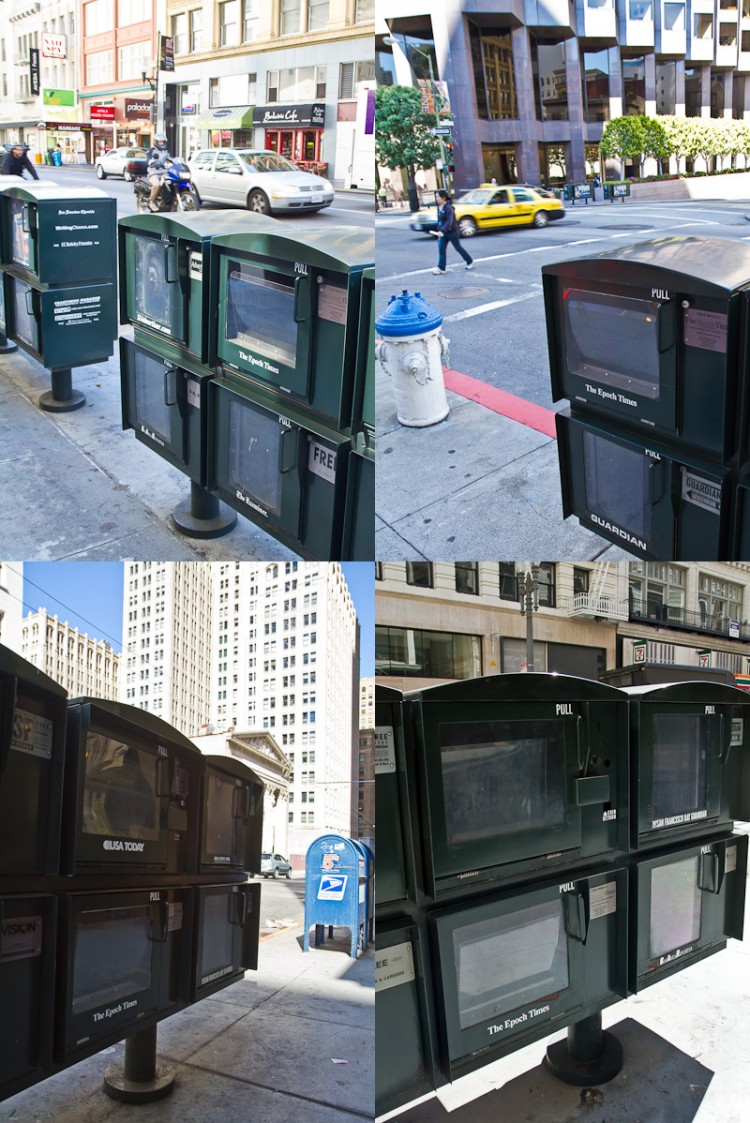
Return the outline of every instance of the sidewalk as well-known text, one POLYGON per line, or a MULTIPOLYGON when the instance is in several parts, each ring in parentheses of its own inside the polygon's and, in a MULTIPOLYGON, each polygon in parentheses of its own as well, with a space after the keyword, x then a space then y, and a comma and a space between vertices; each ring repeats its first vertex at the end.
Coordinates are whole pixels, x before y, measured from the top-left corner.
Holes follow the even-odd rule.
POLYGON ((118 345, 113 358, 104 363, 73 369, 73 387, 84 392, 87 404, 75 412, 56 414, 42 412, 37 404, 40 394, 50 389, 50 374, 21 350, 0 357, 0 494, 6 497, 0 509, 0 557, 21 557, 27 560, 118 560, 136 557, 143 560, 288 560, 297 555, 239 514, 236 528, 227 536, 210 540, 189 539, 170 527, 172 508, 190 498, 190 479, 136 439, 133 431, 122 431, 118 345))
POLYGON ((99 1123, 113 1119, 145 1123, 357 1123, 374 1118, 374 948, 354 960, 348 956, 348 930, 336 929, 336 939, 303 954, 301 926, 261 940, 258 972, 248 972, 245 979, 158 1024, 158 1059, 176 1068, 175 1091, 164 1100, 144 1105, 122 1105, 101 1091, 102 1075, 111 1064, 123 1059, 124 1047, 121 1043, 0 1104, 0 1120, 16 1123, 99 1123))

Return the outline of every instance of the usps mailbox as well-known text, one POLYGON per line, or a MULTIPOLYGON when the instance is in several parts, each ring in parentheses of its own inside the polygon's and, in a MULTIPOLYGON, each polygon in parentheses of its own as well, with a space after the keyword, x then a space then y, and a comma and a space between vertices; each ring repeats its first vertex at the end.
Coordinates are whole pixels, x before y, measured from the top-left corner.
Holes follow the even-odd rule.
POLYGON ((337 835, 329 834, 316 839, 308 849, 306 857, 306 885, 304 951, 309 951, 309 937, 311 924, 316 926, 315 944, 322 942, 324 927, 348 927, 351 934, 350 956, 356 958, 359 950, 367 948, 367 889, 368 879, 367 860, 363 850, 355 841, 337 835))

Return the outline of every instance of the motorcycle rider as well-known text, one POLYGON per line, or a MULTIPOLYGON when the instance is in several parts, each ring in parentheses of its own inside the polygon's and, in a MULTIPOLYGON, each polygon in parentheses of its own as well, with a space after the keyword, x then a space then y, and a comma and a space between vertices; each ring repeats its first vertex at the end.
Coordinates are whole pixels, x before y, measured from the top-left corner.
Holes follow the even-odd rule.
POLYGON ((14 144, 10 150, 5 152, 0 161, 0 175, 15 175, 22 178, 25 170, 29 171, 33 179, 39 179, 36 169, 29 159, 25 146, 21 144, 14 144))
POLYGON ((162 182, 162 177, 168 163, 172 158, 168 149, 166 136, 162 133, 156 133, 154 137, 154 145, 149 149, 147 161, 148 182, 152 185, 149 200, 150 209, 155 212, 157 208, 157 200, 162 182))

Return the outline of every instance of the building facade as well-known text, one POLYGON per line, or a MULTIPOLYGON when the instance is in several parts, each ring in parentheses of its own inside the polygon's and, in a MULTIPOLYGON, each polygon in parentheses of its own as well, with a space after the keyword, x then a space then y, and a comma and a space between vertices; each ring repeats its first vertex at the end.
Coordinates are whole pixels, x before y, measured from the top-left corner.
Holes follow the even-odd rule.
POLYGON ((80 110, 77 105, 77 52, 76 48, 77 0, 13 0, 0 6, 0 143, 20 141, 29 146, 31 160, 58 146, 71 161, 76 158, 81 133, 79 125, 80 110))
POLYGON ((41 609, 22 618, 20 655, 62 686, 71 697, 88 696, 114 700, 118 698, 121 656, 105 641, 94 639, 41 609))
POLYGON ((494 177, 500 182, 577 182, 606 170, 599 166, 598 143, 607 120, 627 114, 747 118, 750 114, 750 7, 727 0, 484 0, 479 3, 448 0, 437 6, 419 0, 387 1, 379 6, 376 45, 377 77, 379 84, 415 85, 429 78, 445 82, 454 122, 452 141, 456 188, 469 188, 494 177))
POLYGON ((210 640, 213 617, 213 575, 210 563, 131 562, 124 565, 123 628, 123 649, 120 700, 153 713, 191 737, 206 729, 210 707, 212 670, 210 640))
POLYGON ((23 598, 23 562, 0 562, 0 643, 21 654, 21 641, 23 598))
POLYGON ((328 832, 349 835, 353 797, 353 752, 358 740, 358 629, 355 611, 340 564, 277 562, 264 564, 222 563, 215 566, 213 650, 214 673, 210 721, 215 730, 265 730, 273 736, 293 768, 288 795, 288 849, 296 864, 314 838, 328 832))
POLYGON ((171 149, 185 158, 197 148, 241 146, 275 150, 307 170, 319 171, 346 187, 354 157, 358 95, 365 89, 374 89, 374 0, 202 0, 167 0, 167 19, 174 46, 175 68, 164 84, 163 118, 171 149))
MULTIPOLYGON (((746 675, 750 669, 750 565, 744 563, 564 562, 540 563, 537 576, 538 609, 532 612, 534 669, 594 678, 611 669, 642 661, 698 667, 703 664, 746 675)), ((376 681, 406 691, 457 679, 528 669, 527 619, 519 609, 519 578, 531 571, 531 563, 420 563, 384 562, 376 566, 376 681)))

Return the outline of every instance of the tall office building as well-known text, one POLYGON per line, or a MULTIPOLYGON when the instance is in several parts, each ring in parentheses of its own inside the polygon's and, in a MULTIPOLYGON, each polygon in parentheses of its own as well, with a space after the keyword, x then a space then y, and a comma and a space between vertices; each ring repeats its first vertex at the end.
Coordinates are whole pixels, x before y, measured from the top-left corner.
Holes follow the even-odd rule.
POLYGON ((159 715, 192 737, 223 733, 241 735, 268 730, 292 765, 293 775, 289 782, 287 850, 299 858, 315 836, 328 831, 350 834, 354 751, 358 743, 358 629, 355 610, 340 566, 336 563, 126 563, 123 634, 125 643, 121 699, 159 715))
POLYGON ((149 711, 169 722, 188 736, 204 731, 208 720, 211 682, 211 658, 210 637, 213 605, 212 568, 209 563, 131 562, 124 565, 123 627, 123 664, 120 695, 122 701, 149 711))
POLYGON ((20 654, 27 660, 61 685, 71 697, 88 696, 117 700, 119 692, 120 657, 107 642, 90 637, 56 616, 51 616, 42 608, 22 620, 20 654))
POLYGON ((339 563, 221 563, 215 566, 213 652, 215 670, 210 722, 216 729, 269 730, 294 767, 288 795, 288 849, 293 856, 303 856, 313 838, 327 831, 349 835, 352 794, 352 753, 358 741, 358 629, 355 610, 339 563))

